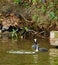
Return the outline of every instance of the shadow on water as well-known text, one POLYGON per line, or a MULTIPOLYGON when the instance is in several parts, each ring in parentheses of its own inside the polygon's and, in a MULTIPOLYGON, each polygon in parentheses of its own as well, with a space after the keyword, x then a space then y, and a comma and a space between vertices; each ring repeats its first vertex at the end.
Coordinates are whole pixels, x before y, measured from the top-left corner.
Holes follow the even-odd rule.
POLYGON ((32 40, 34 39, 10 39, 2 38, 4 39, 0 39, 0 65, 57 65, 58 64, 57 60, 58 62, 58 51, 55 47, 54 49, 52 48, 51 50, 49 43, 49 41, 44 39, 38 39, 38 42, 41 48, 42 47, 48 48, 48 52, 40 52, 33 54, 10 54, 6 52, 12 50, 17 51, 21 50, 22 52, 22 50, 27 51, 33 51, 35 50, 30 47, 32 46, 34 41, 32 40))

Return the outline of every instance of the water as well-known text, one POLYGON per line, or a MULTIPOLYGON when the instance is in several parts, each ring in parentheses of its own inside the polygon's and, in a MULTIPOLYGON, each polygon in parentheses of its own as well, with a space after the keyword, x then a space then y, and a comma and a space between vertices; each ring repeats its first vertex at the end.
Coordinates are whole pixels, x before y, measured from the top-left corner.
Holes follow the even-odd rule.
POLYGON ((0 39, 0 65, 58 65, 58 61, 57 63, 58 59, 58 49, 54 48, 52 48, 49 44, 49 40, 45 39, 38 39, 38 44, 39 42, 40 47, 44 47, 48 49, 48 52, 40 52, 33 54, 11 54, 6 52, 11 50, 14 51, 12 50, 16 51, 20 51, 18 50, 22 51, 26 51, 29 52, 27 51, 31 52, 35 51, 30 47, 33 45, 33 39, 12 39, 2 38, 4 39, 0 39))

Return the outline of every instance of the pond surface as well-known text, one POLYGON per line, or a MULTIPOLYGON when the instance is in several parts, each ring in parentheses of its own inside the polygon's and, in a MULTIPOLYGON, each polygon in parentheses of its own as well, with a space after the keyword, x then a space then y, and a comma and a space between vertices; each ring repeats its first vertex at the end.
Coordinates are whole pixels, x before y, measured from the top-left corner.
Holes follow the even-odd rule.
POLYGON ((48 52, 40 52, 33 54, 10 54, 6 52, 12 50, 17 51, 21 50, 28 51, 33 51, 35 50, 30 47, 33 45, 33 39, 10 39, 2 38, 4 39, 0 39, 0 65, 58 65, 58 61, 57 63, 58 59, 58 49, 54 48, 52 48, 49 44, 49 40, 45 39, 38 39, 38 44, 39 42, 40 47, 44 47, 48 49, 48 52))

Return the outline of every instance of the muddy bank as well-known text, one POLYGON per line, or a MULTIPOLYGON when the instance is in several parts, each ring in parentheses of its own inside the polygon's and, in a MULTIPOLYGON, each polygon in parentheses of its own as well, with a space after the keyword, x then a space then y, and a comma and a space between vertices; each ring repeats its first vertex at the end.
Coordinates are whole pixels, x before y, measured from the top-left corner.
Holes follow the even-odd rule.
MULTIPOLYGON (((39 1, 36 5, 36 3, 34 4, 30 1, 32 0, 28 1, 26 1, 22 0, 25 2, 19 4, 15 4, 13 1, 9 0, 9 2, 0 2, 3 4, 0 4, 1 5, 0 8, 1 9, 0 12, 0 29, 2 32, 2 33, 6 31, 11 32, 12 32, 14 28, 15 32, 17 29, 17 32, 20 32, 22 29, 22 27, 25 34, 26 30, 24 31, 25 26, 27 29, 28 30, 32 30, 27 32, 30 33, 34 36, 38 36, 41 35, 39 36, 49 37, 49 35, 50 31, 54 30, 58 30, 58 22, 57 24, 58 18, 57 20, 53 19, 56 17, 57 18, 56 16, 57 15, 50 11, 53 10, 51 11, 55 10, 55 8, 56 6, 56 10, 57 10, 57 3, 53 9, 52 7, 50 8, 49 9, 50 2, 45 2, 45 5, 44 3, 40 4, 39 1), (47 13, 48 12, 49 12, 53 14, 53 15, 54 16, 52 20, 47 13), (30 2, 32 3, 27 3, 30 2), (43 7, 43 12, 42 10, 43 7)), ((51 1, 53 5, 54 2, 55 1, 51 1)), ((57 11, 55 11, 56 12, 57 14, 57 11)))

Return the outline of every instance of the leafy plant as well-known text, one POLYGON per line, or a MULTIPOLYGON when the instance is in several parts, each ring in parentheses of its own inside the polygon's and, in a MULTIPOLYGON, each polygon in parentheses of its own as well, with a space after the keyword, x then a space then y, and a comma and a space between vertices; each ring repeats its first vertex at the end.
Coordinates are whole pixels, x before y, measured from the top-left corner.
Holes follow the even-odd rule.
POLYGON ((25 33, 29 31, 29 28, 25 26, 25 28, 24 26, 21 32, 21 35, 27 34, 25 33))
POLYGON ((50 14, 49 15, 51 19, 55 18, 55 16, 54 12, 50 12, 50 14))
POLYGON ((29 28, 28 27, 24 27, 25 31, 28 32, 29 30, 29 28))
POLYGON ((12 33, 11 37, 12 35, 12 38, 17 38, 18 37, 16 32, 17 31, 13 29, 12 33))
POLYGON ((50 12, 49 16, 50 16, 51 19, 57 19, 57 16, 55 16, 54 12, 50 12))

